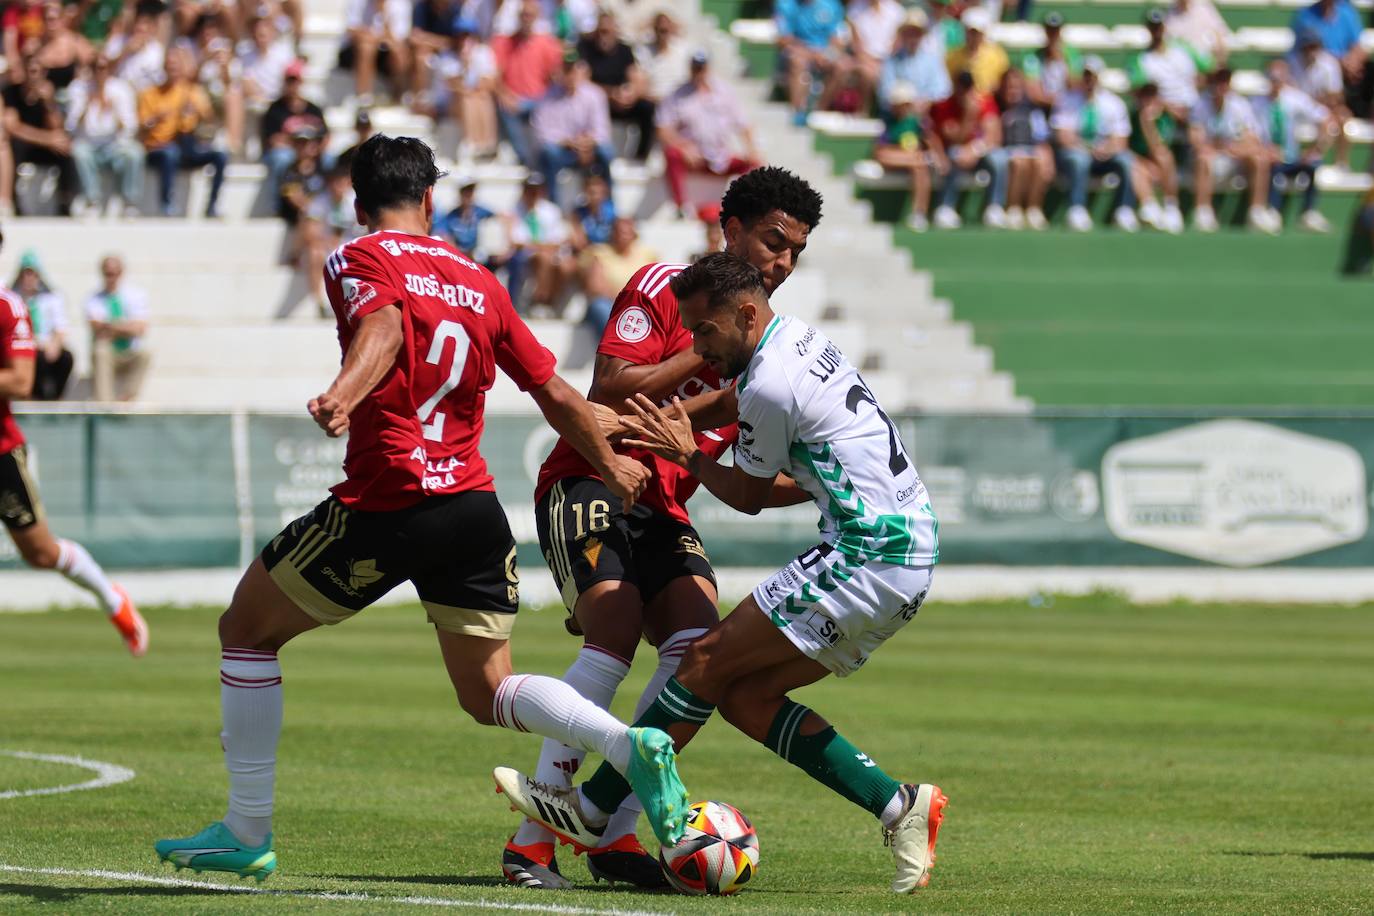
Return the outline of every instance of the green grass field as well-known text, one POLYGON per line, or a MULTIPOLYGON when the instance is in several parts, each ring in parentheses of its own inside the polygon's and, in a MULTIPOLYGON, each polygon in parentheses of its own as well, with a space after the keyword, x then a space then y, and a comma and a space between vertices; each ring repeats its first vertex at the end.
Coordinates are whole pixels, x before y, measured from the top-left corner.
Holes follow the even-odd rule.
MULTIPOLYGON (((682 771, 695 797, 732 801, 754 818, 762 841, 762 868, 754 886, 728 905, 737 912, 1200 912, 1215 913, 1368 912, 1374 908, 1374 706, 1374 608, 1134 607, 1104 596, 1035 609, 1019 604, 930 606, 855 679, 812 687, 800 694, 896 775, 939 782, 952 798, 932 886, 911 900, 885 894, 891 864, 873 820, 716 721, 684 755, 682 771)), ((466 723, 457 710, 419 610, 376 610, 343 627, 307 636, 285 652, 286 724, 279 767, 277 841, 282 870, 262 887, 280 893, 269 901, 197 886, 159 885, 137 876, 172 877, 153 862, 152 839, 194 831, 222 813, 224 782, 218 745, 217 651, 212 612, 152 610, 153 652, 132 662, 91 611, 0 616, 0 749, 81 756, 132 768, 137 778, 117 786, 61 795, 0 799, 0 911, 232 912, 252 908, 354 912, 418 909, 412 898, 471 905, 697 912, 721 910, 725 902, 593 888, 555 896, 507 889, 498 879, 497 856, 515 821, 489 786, 492 765, 533 763, 536 739, 466 723), (127 873, 122 877, 43 874, 13 868, 127 873), (368 894, 351 902, 301 894, 368 894)), ((518 668, 558 673, 576 650, 554 612, 527 613, 514 637, 518 668)), ((82 781, 75 769, 0 756, 0 791, 82 781)), ((643 680, 635 676, 615 708, 626 715, 643 680)), ((565 872, 586 883, 585 866, 564 853, 565 872)))

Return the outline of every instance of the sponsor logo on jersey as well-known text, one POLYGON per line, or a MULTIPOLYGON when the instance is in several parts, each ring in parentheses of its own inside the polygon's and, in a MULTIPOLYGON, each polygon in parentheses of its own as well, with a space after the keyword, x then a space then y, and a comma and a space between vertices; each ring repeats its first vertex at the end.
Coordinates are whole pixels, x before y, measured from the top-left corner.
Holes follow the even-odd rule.
POLYGON ((593 536, 588 538, 582 551, 584 557, 590 565, 592 572, 596 570, 599 560, 599 556, 602 550, 603 544, 600 540, 593 536))
POLYGON ((819 611, 813 611, 801 624, 817 641, 827 646, 833 647, 840 641, 843 635, 835 621, 819 611))
POLYGON ((383 573, 376 569, 376 563, 375 559, 351 561, 349 565, 349 586, 354 589, 363 589, 375 583, 383 577, 383 573))
POLYGON ((637 343, 647 338, 652 328, 652 322, 647 312, 641 306, 632 306, 621 313, 616 324, 616 333, 621 340, 627 343, 637 343))
POLYGON ((798 356, 805 356, 809 350, 816 336, 816 330, 813 328, 808 328, 806 334, 799 340, 793 344, 798 356))
POLYGON ((421 275, 406 273, 405 278, 405 290, 415 295, 439 299, 452 308, 467 308, 480 315, 485 315, 485 294, 462 285, 443 283, 435 274, 421 275))
POLYGON ((376 290, 368 282, 350 277, 344 277, 341 282, 341 288, 343 293, 346 312, 346 320, 352 320, 361 308, 377 296, 376 290))
POLYGON ((380 242, 380 247, 393 256, 400 256, 408 254, 415 254, 448 258, 474 270, 478 267, 475 263, 441 245, 427 245, 414 242, 391 239, 385 239, 380 242))
POLYGON ((691 535, 684 534, 679 536, 678 541, 679 551, 685 553, 691 554, 699 556, 704 560, 708 559, 702 543, 698 538, 691 535))

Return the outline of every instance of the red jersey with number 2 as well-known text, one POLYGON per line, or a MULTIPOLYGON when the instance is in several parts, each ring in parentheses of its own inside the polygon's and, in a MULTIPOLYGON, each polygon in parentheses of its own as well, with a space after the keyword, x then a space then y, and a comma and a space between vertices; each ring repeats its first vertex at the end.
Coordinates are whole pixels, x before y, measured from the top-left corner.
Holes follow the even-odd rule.
MULTIPOLYGON (((692 346, 691 334, 682 327, 677 301, 669 281, 686 267, 682 264, 654 263, 640 269, 620 293, 614 305, 598 349, 599 354, 624 360, 635 365, 655 365, 692 346)), ((618 450, 648 463, 653 475, 639 501, 685 524, 691 524, 685 504, 700 483, 684 469, 641 450, 618 450)), ((539 500, 557 481, 571 477, 599 477, 589 463, 561 438, 541 468, 534 497, 539 500)), ((674 395, 684 400, 727 385, 718 374, 704 363, 661 402, 667 406, 674 395)), ((735 424, 696 434, 697 447, 714 459, 730 447, 738 432, 735 424)))
MULTIPOLYGON (((35 355, 35 346, 31 331, 28 308, 22 299, 12 291, 0 287, 0 367, 11 367, 15 357, 33 359, 35 355)), ((0 397, 0 454, 6 454, 24 444, 25 440, 11 412, 9 400, 0 397)))
POLYGON ((326 261, 324 285, 336 315, 341 350, 346 354, 364 316, 393 305, 401 310, 405 338, 394 365, 351 414, 344 468, 347 479, 331 490, 346 506, 365 511, 388 511, 412 506, 428 495, 493 489, 493 481, 478 447, 483 427, 485 399, 498 366, 524 391, 544 384, 554 375, 555 359, 515 313, 507 293, 491 273, 439 239, 388 230, 364 236, 337 249, 326 261))

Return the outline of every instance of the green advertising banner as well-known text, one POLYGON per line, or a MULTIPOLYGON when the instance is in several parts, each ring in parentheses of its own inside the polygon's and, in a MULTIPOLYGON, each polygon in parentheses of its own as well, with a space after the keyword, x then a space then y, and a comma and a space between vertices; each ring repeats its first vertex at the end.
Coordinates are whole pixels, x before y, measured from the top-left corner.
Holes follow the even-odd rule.
MULTIPOLYGON (((927 416, 895 418, 941 518, 942 562, 1023 565, 1269 565, 1356 567, 1374 564, 1374 543, 1368 525, 1372 494, 1366 468, 1374 465, 1374 416, 1281 416, 1261 417, 1050 415, 1017 416, 927 416)), ((21 415, 33 466, 53 529, 84 542, 101 561, 115 568, 241 565, 289 521, 312 508, 339 479, 344 443, 324 438, 308 418, 296 415, 38 412, 21 415)), ((744 517, 701 492, 690 506, 709 553, 720 566, 775 566, 815 543, 817 512, 809 505, 744 517)), ((491 416, 482 444, 527 567, 542 564, 537 548, 533 501, 534 479, 555 438, 538 417, 491 416)), ((6 538, 0 544, 0 569, 17 563, 6 538)))

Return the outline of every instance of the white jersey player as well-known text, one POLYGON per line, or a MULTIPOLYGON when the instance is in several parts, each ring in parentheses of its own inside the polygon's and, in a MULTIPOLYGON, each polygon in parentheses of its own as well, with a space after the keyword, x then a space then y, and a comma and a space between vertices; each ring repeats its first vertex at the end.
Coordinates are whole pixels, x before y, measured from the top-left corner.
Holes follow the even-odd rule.
MULTIPOLYGON (((813 711, 788 699, 787 693, 831 674, 843 677, 859 669, 875 649, 912 619, 925 600, 938 556, 937 522, 924 487, 895 428, 853 366, 823 333, 796 319, 773 314, 758 270, 730 254, 709 255, 672 280, 683 326, 692 334, 694 351, 723 378, 735 378, 739 428, 733 467, 723 466, 697 449, 691 426, 719 423, 730 399, 711 395, 665 410, 641 395, 632 405, 627 444, 646 448, 684 467, 721 501, 749 514, 810 498, 820 507, 822 541, 764 581, 727 618, 689 647, 675 676, 636 724, 668 730, 680 749, 718 706, 727 721, 812 777, 879 818, 897 866, 892 889, 903 894, 927 884, 946 798, 937 785, 898 782, 813 711)), ((606 766, 576 789, 554 789, 502 768, 494 775, 518 808, 572 842, 589 846, 629 790, 623 778, 606 766)))

